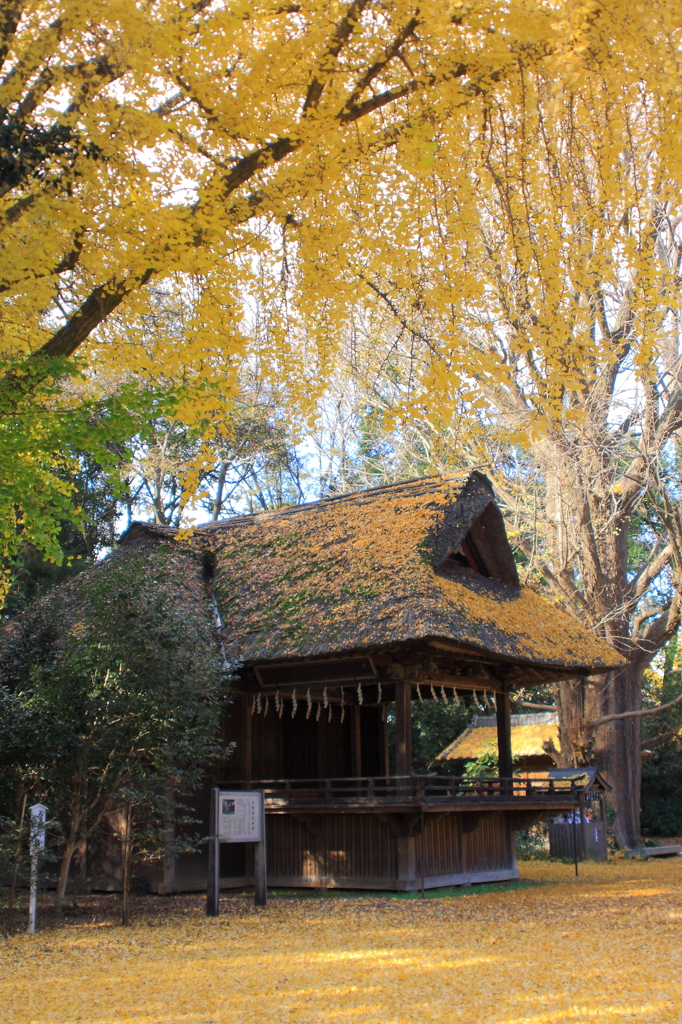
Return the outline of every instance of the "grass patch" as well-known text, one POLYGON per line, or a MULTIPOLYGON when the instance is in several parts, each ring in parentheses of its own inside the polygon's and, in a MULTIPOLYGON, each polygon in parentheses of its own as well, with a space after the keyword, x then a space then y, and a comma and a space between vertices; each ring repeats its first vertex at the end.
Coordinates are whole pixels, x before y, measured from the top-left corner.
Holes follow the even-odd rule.
MULTIPOLYGON (((422 899, 422 892, 399 892, 388 890, 332 889, 290 889, 268 888, 269 895, 294 899, 345 899, 362 898, 404 900, 422 899)), ((531 880, 517 880, 513 881, 492 883, 475 883, 471 885, 447 886, 424 890, 424 899, 449 899, 498 892, 507 892, 534 887, 547 883, 531 880)))

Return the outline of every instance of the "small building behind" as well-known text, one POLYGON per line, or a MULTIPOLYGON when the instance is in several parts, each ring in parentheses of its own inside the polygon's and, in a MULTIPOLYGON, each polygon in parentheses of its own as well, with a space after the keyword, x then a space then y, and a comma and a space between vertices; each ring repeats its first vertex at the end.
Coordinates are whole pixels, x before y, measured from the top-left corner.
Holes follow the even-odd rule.
MULTIPOLYGON (((549 750, 559 750, 559 719, 557 711, 532 714, 515 714, 510 716, 511 748, 515 771, 538 771, 556 768, 556 762, 549 750)), ((498 747, 497 716, 474 716, 468 728, 441 752, 435 762, 457 762, 461 764, 477 760, 486 754, 497 755, 498 747)))

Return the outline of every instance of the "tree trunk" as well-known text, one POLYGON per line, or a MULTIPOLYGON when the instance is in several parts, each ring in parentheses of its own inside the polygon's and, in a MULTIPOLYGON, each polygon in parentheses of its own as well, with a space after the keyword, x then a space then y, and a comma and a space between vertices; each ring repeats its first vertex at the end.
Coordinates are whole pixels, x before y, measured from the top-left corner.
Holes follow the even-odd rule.
POLYGON ((560 715, 561 767, 597 766, 612 788, 610 795, 616 814, 613 833, 620 848, 640 847, 641 725, 638 717, 624 719, 591 729, 589 723, 605 715, 640 709, 642 674, 639 668, 630 663, 622 669, 607 676, 567 680, 559 684, 557 698, 560 715))
POLYGON ((60 866, 60 870, 57 891, 57 898, 64 898, 65 895, 72 858, 76 848, 77 842, 72 831, 66 843, 60 866))
MULTIPOLYGON (((640 827, 641 757, 641 719, 636 716, 598 726, 594 732, 594 763, 603 768, 607 779, 613 788, 611 797, 616 815, 614 826, 614 835, 619 847, 624 849, 642 846, 640 827)), ((641 709, 642 671, 630 663, 611 675, 608 706, 604 708, 603 715, 641 709)))
POLYGON ((22 799, 21 810, 14 857, 13 873, 8 907, 7 924, 7 934, 10 934, 12 925, 15 895, 16 891, 16 882, 23 835, 24 822, 27 799, 27 793, 24 793, 22 799))
POLYGON ((122 867, 123 881, 122 926, 130 926, 130 879, 131 857, 131 808, 129 803, 123 808, 122 825, 122 867))

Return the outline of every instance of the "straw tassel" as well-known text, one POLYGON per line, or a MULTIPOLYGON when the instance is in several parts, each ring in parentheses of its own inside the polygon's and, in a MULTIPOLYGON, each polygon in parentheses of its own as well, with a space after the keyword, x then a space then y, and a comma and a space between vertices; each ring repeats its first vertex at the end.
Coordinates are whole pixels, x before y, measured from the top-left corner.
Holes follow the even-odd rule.
POLYGON ((296 714, 297 710, 297 706, 296 689, 294 688, 292 695, 292 718, 294 718, 296 714))
POLYGON ((456 705, 456 706, 460 706, 460 700, 456 688, 454 688, 453 691, 453 699, 456 705))
POLYGON ((416 685, 417 687, 417 692, 418 698, 420 702, 423 702, 423 699, 419 682, 418 681, 416 685))
POLYGON ((433 683, 431 681, 430 687, 433 701, 437 701, 437 697, 433 683))
POLYGON ((318 701, 317 704, 316 721, 319 721, 321 713, 322 708, 322 704, 318 701))
POLYGON ((363 704, 363 696, 361 683, 358 682, 357 692, 358 696, 358 704, 361 705, 363 704))
POLYGON ((261 695, 259 692, 257 695, 257 712, 260 716, 261 712, 261 695))
POLYGON ((447 703, 447 698, 444 690, 444 686, 442 684, 440 689, 441 693, 441 699, 443 703, 447 703))
POLYGON ((255 712, 255 704, 256 700, 255 695, 252 697, 251 708, 251 713, 252 717, 255 712))
POLYGON ((312 703, 310 691, 310 688, 308 688, 307 693, 307 702, 306 719, 309 719, 310 715, 312 711, 312 703))
POLYGON ((325 710, 329 705, 329 704, 327 692, 327 688, 325 685, 323 693, 323 703, 325 710))
POLYGON ((264 714, 264 718, 267 717, 268 712, 269 708, 269 698, 267 695, 265 698, 264 714))
POLYGON ((378 684, 378 703, 382 703, 382 686, 380 681, 378 684))

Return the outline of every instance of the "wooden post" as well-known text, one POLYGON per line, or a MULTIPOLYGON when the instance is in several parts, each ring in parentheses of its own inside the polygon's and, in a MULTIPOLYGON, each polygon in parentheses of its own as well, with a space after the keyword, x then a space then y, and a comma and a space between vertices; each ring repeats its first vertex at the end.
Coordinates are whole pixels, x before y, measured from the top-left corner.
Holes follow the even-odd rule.
POLYGON ((414 891, 417 886, 417 863, 416 836, 402 836, 396 839, 397 847, 398 888, 405 891, 414 891))
POLYGON ((251 697, 247 695, 242 695, 242 702, 241 745, 242 745, 241 758, 241 767, 242 781, 247 782, 252 782, 252 730, 251 697))
POLYGON ((351 752, 352 774, 356 778, 362 776, 361 724, 360 719, 360 707, 354 704, 351 708, 351 752))
POLYGON ((264 793, 261 800, 261 841, 255 844, 254 855, 254 876, 255 898, 255 906, 262 907, 267 905, 267 856, 265 822, 264 793))
POLYGON ((496 693, 496 706, 499 777, 507 779, 512 777, 513 772, 511 740, 510 705, 510 696, 508 692, 496 693))
POLYGON ((218 810, 219 790, 215 786, 211 791, 210 802, 208 853, 207 892, 206 916, 216 917, 219 915, 220 873, 220 847, 218 835, 218 810))
POLYGON ((380 706, 379 731, 380 770, 382 775, 387 777, 390 775, 389 752, 388 729, 388 723, 384 716, 385 706, 380 706))
POLYGON ((396 776, 409 776, 412 771, 412 733, 411 710, 411 683, 403 679, 396 682, 395 714, 396 718, 396 776))

